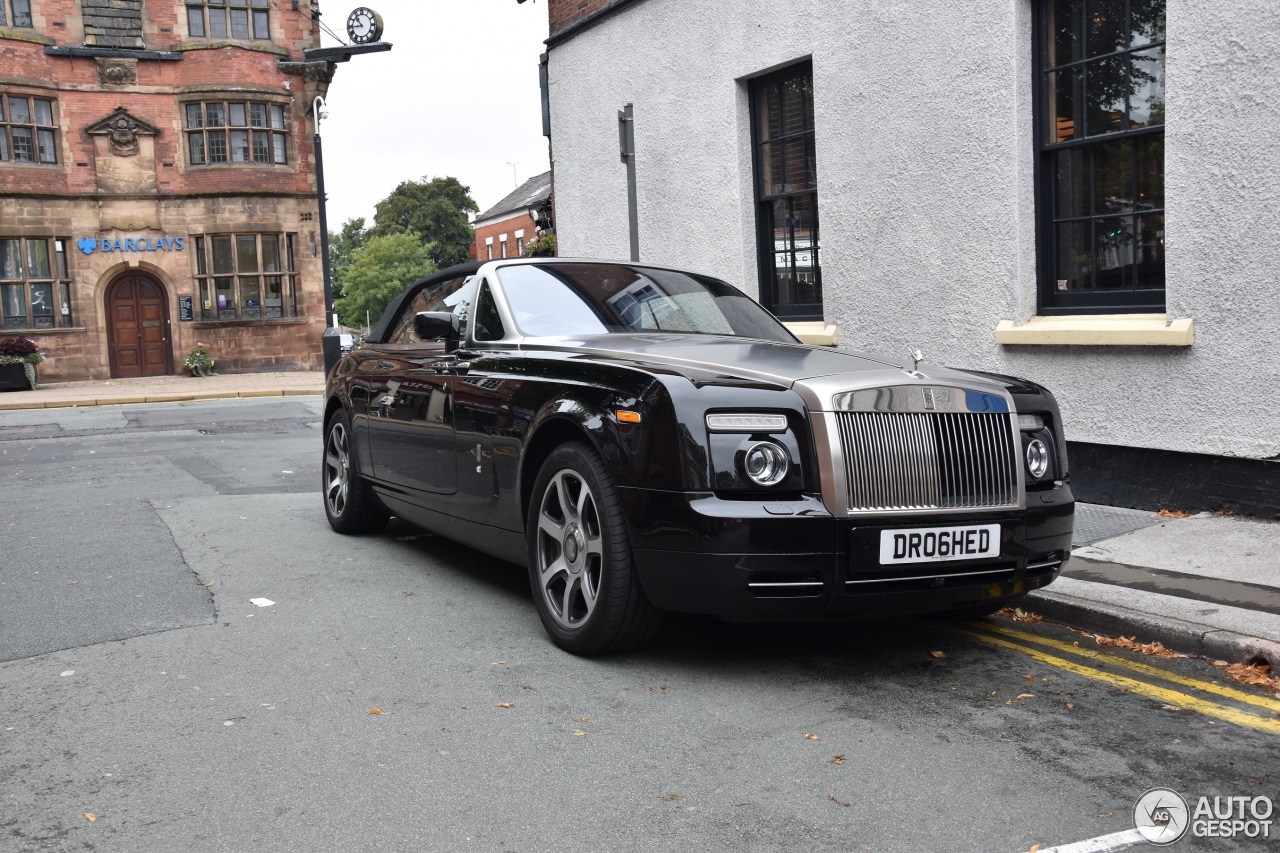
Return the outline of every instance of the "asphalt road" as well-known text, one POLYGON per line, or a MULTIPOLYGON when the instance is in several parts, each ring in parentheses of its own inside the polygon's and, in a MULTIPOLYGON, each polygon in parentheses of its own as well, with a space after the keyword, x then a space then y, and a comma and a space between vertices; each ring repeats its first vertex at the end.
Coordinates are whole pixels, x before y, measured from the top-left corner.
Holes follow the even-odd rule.
MULTIPOLYGON (((1189 796, 1280 796, 1280 722, 1261 690, 1224 685, 1209 662, 1111 654, 1067 629, 1010 622, 736 626, 701 618, 670 618, 654 644, 634 654, 586 661, 560 652, 544 638, 522 570, 396 523, 377 537, 343 537, 329 531, 319 500, 319 400, 293 399, 0 413, 0 525, 0 851, 426 851, 1025 851, 1131 829, 1134 803, 1147 789, 1166 786, 1189 796)), ((1265 850, 1265 841, 1187 839, 1174 850, 1265 850)))

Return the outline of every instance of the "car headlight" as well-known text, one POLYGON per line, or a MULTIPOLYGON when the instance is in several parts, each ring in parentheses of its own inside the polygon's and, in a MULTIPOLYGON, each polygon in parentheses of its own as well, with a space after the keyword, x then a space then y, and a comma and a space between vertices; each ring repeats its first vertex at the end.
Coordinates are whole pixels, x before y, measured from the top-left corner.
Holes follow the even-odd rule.
POLYGON ((1044 441, 1039 438, 1035 438, 1027 442, 1025 449, 1026 462, 1028 471, 1032 478, 1038 480, 1044 477, 1050 468, 1050 458, 1048 448, 1044 441))
POLYGON ((768 441, 760 441, 750 444, 742 455, 741 468, 746 477, 753 483, 762 487, 769 487, 780 483, 786 476, 790 467, 790 458, 786 450, 778 444, 768 441))
POLYGON ((786 432, 788 426, 786 415, 777 414, 736 413, 710 413, 705 418, 708 429, 713 432, 762 433, 786 432))

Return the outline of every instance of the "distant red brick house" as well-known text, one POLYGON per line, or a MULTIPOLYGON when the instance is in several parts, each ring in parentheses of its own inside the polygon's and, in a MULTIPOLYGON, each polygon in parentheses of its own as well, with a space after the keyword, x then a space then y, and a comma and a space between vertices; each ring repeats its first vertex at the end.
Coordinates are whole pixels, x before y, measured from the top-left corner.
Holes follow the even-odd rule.
POLYGON ((478 215, 473 223, 476 239, 470 250, 472 258, 480 260, 523 256, 526 247, 536 236, 540 228, 548 228, 551 193, 551 172, 549 171, 529 179, 492 207, 478 215), (537 219, 531 214, 535 210, 537 219))

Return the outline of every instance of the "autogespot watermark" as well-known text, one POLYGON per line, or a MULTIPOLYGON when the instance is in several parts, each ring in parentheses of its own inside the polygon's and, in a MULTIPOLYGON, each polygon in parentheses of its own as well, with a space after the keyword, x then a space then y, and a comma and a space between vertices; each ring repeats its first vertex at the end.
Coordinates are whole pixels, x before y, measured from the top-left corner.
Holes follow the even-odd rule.
POLYGON ((1148 791, 1139 798, 1134 808, 1134 825, 1144 839, 1155 845, 1171 845, 1189 834, 1195 838, 1230 838, 1271 839, 1274 809, 1274 801, 1268 796, 1201 796, 1193 804, 1172 789, 1157 788, 1148 791))

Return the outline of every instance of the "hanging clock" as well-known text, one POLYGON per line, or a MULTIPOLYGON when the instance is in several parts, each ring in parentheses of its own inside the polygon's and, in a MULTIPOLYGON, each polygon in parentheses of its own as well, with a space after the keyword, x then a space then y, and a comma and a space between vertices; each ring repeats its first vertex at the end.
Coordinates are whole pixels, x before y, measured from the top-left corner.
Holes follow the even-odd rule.
POLYGON ((347 32, 354 44, 363 45, 378 41, 381 37, 383 32, 383 21, 380 15, 373 10, 366 7, 359 7, 351 12, 347 20, 347 32))

